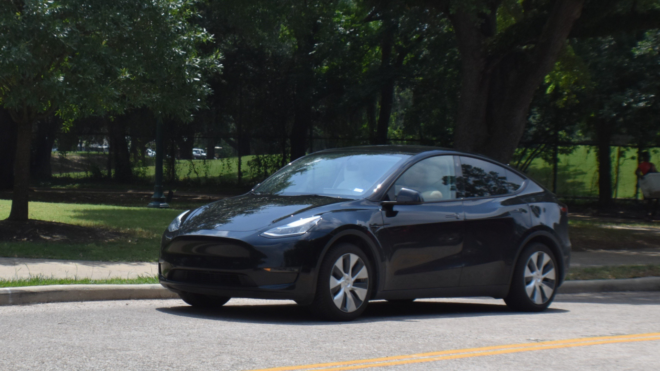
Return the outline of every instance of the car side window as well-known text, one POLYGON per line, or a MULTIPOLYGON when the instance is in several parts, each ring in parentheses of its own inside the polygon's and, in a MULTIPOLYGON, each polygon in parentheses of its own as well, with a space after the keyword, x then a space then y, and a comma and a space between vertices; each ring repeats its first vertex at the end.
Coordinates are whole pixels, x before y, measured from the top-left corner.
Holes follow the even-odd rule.
POLYGON ((455 168, 455 164, 453 156, 438 156, 425 159, 415 164, 403 173, 389 190, 388 195, 390 200, 396 200, 396 197, 402 188, 412 189, 419 192, 424 202, 429 202, 456 199, 455 168))
POLYGON ((515 192, 522 186, 524 179, 512 172, 502 167, 489 162, 474 158, 460 156, 462 174, 456 180, 458 191, 458 197, 467 198, 484 197, 502 195, 515 192))

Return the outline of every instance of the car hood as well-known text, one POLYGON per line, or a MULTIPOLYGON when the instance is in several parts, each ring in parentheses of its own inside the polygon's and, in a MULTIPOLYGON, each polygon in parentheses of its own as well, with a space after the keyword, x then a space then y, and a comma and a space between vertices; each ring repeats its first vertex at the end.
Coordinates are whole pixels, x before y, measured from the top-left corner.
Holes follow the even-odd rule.
POLYGON ((192 211, 182 224, 179 234, 196 234, 197 232, 210 230, 239 232, 246 231, 251 231, 266 227, 273 223, 285 218, 301 213, 310 209, 335 203, 344 202, 349 200, 339 198, 309 195, 301 196, 288 196, 260 195, 249 193, 248 194, 219 201, 201 207, 192 211))

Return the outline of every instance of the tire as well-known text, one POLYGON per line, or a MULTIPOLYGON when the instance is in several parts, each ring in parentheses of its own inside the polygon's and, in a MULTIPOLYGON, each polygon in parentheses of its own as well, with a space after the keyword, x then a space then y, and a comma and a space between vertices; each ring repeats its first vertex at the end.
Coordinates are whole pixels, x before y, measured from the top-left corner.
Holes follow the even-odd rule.
POLYGON ((315 297, 310 309, 315 315, 325 320, 338 321, 350 321, 360 316, 366 308, 372 292, 374 274, 371 263, 362 250, 353 244, 341 244, 332 248, 326 255, 321 264, 318 275, 315 297))
POLYGON ((546 245, 539 243, 533 243, 522 252, 516 264, 511 285, 508 296, 504 300, 508 307, 515 311, 532 312, 540 312, 548 308, 554 299, 557 291, 557 285, 559 273, 557 262, 554 254, 546 245))
POLYGON ((220 308, 225 304, 231 299, 228 297, 212 296, 205 295, 186 292, 183 292, 178 294, 183 301, 192 306, 196 308, 209 308, 207 309, 220 308))

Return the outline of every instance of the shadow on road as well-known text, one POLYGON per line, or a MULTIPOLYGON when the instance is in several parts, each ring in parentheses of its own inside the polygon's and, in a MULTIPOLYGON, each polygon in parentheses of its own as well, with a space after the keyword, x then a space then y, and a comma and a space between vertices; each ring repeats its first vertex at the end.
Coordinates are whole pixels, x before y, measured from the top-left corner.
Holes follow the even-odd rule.
MULTIPOLYGON (((430 302, 422 301, 404 304, 384 302, 379 301, 370 303, 364 314, 354 322, 359 323, 385 321, 414 321, 431 317, 455 318, 468 317, 514 315, 540 315, 537 313, 520 313, 510 311, 504 304, 500 305, 476 303, 430 302)), ((293 304, 267 304, 263 305, 230 305, 217 309, 210 310, 194 308, 189 306, 182 306, 159 308, 157 310, 164 313, 181 316, 222 321, 260 323, 291 325, 333 325, 338 323, 321 321, 310 313, 306 308, 293 304)), ((550 308, 545 313, 564 313, 568 310, 550 308)))

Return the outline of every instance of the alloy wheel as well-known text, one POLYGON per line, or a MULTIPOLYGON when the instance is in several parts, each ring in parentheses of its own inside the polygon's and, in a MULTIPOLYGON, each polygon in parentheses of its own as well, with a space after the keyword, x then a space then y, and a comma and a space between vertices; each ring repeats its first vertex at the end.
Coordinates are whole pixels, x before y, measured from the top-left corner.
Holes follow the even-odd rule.
POLYGON ((367 298, 369 283, 369 273, 367 267, 361 258, 357 255, 351 253, 347 253, 339 257, 332 269, 330 279, 330 292, 333 301, 337 308, 344 312, 350 313, 360 308, 367 298))
POLYGON ((556 272, 553 260, 548 254, 542 251, 537 251, 530 256, 526 264, 524 274, 524 281, 526 294, 535 304, 540 305, 546 303, 552 297, 556 287, 556 272))

